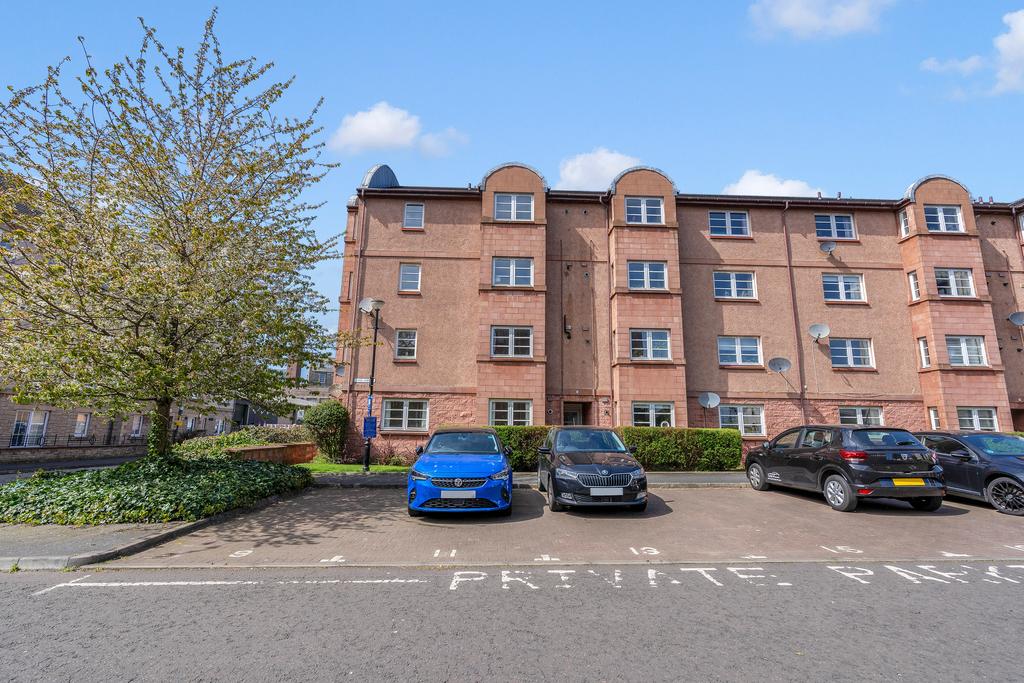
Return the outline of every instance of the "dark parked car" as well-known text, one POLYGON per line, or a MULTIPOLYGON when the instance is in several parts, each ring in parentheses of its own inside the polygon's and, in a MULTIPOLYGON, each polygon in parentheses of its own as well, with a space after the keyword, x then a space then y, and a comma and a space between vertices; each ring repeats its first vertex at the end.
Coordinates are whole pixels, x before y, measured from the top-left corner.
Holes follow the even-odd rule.
POLYGON ((552 511, 559 511, 569 507, 592 506, 628 506, 635 511, 643 511, 647 505, 647 484, 646 473, 615 432, 610 429, 594 427, 573 426, 569 427, 556 427, 550 430, 540 452, 538 468, 540 490, 547 493, 548 505, 552 511))
POLYGON ((955 495, 986 501, 1002 513, 1024 516, 1024 439, 1018 436, 988 432, 935 432, 916 433, 917 438, 936 453, 945 473, 948 492, 955 495))
POLYGON ((747 455, 747 478, 755 490, 763 491, 774 485, 785 486, 822 492, 831 508, 841 511, 854 511, 860 498, 894 498, 906 500, 916 509, 926 511, 939 510, 945 493, 943 470, 935 456, 908 431, 882 427, 865 427, 813 425, 791 428, 747 455))

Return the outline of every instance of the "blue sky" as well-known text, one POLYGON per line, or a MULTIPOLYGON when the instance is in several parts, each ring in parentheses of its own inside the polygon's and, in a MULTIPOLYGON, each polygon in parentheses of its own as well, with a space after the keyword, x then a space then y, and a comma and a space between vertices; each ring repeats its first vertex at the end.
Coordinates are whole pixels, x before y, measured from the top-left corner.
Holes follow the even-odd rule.
MULTIPOLYGON (((284 107, 301 113, 323 95, 325 158, 342 163, 308 198, 325 202, 317 230, 327 236, 343 229, 345 202, 368 167, 381 160, 392 165, 402 183, 464 186, 498 163, 517 159, 539 168, 552 186, 604 189, 611 174, 634 162, 663 168, 684 192, 825 193, 861 197, 896 197, 917 177, 940 172, 959 178, 977 195, 1010 201, 1024 196, 1024 167, 1019 149, 1024 123, 1024 0, 964 2, 928 0, 738 0, 734 2, 539 3, 221 2, 219 32, 227 56, 253 56, 276 63, 278 77, 297 76, 284 107)), ((185 2, 57 2, 13 4, 5 9, 6 36, 0 43, 3 84, 24 85, 40 81, 46 65, 77 52, 76 35, 84 35, 97 64, 105 65, 137 48, 140 36, 136 17, 142 14, 168 44, 194 46, 212 4, 185 2)), ((320 289, 336 301, 341 263, 332 261, 314 273, 320 289)))

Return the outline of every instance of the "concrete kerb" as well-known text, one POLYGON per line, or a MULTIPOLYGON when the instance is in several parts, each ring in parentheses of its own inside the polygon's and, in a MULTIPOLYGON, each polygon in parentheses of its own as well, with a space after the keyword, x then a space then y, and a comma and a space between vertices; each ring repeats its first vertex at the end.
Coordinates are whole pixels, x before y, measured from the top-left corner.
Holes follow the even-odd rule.
MULTIPOLYGON (((314 486, 332 488, 406 489, 407 483, 405 473, 374 473, 323 473, 314 475, 314 486)), ((683 481, 679 482, 663 481, 649 481, 649 487, 664 489, 702 489, 709 488, 732 489, 744 489, 749 487, 743 472, 714 472, 705 474, 716 476, 736 474, 743 477, 742 481, 683 481)), ((513 478, 513 489, 538 490, 536 474, 530 473, 514 473, 513 478)), ((673 475, 681 473, 665 472, 650 472, 651 477, 660 479, 660 475, 673 475)), ((700 474, 687 472, 686 475, 700 474)))

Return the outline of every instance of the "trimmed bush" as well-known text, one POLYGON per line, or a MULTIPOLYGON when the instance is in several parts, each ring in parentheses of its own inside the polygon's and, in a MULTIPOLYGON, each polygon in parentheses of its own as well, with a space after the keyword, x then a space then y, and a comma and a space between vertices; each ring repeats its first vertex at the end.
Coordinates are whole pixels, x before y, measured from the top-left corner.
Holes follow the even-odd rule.
POLYGON ((742 440, 738 431, 731 429, 718 429, 651 427, 621 427, 616 429, 627 446, 636 447, 636 457, 645 469, 652 471, 710 471, 731 470, 739 468, 742 454, 742 440))
POLYGON ((304 424, 292 425, 257 425, 244 427, 241 431, 254 435, 267 444, 277 444, 306 443, 315 441, 311 434, 304 424))
POLYGON ((250 506, 269 496, 303 489, 313 482, 311 473, 304 468, 263 462, 244 462, 210 458, 189 459, 146 457, 114 468, 63 474, 41 472, 32 477, 0 486, 0 522, 42 524, 154 523, 176 521, 192 521, 232 509, 250 506))
POLYGON ((335 400, 329 400, 306 409, 304 416, 304 425, 312 436, 320 452, 332 462, 341 462, 348 434, 349 416, 348 410, 339 402, 335 400))
POLYGON ((543 443, 549 431, 550 426, 496 426, 493 427, 504 445, 510 447, 512 451, 509 460, 513 471, 527 471, 536 470, 538 465, 538 449, 543 443))
POLYGON ((233 457, 226 452, 227 448, 244 446, 265 445, 270 442, 247 428, 226 434, 193 438, 174 445, 171 452, 176 456, 187 459, 212 458, 228 460, 233 457))

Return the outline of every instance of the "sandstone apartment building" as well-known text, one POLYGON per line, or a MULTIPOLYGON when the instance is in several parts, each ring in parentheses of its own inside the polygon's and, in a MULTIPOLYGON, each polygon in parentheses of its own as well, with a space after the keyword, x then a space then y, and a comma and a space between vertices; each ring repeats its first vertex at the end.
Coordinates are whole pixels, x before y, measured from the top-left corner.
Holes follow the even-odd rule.
MULTIPOLYGON (((365 298, 381 299, 374 414, 381 416, 382 446, 406 449, 439 424, 527 424, 662 425, 737 428, 752 442, 800 422, 880 424, 910 428, 1012 429, 1024 427, 1024 339, 1009 317, 1022 309, 1024 200, 1004 204, 972 197, 963 184, 944 176, 926 176, 896 199, 761 197, 680 193, 664 172, 643 166, 622 172, 604 192, 552 190, 536 170, 513 162, 489 171, 478 185, 465 187, 402 186, 388 165, 374 166, 348 204, 339 329, 369 334, 373 319, 357 306, 365 298), (720 404, 707 410, 698 400, 707 391, 720 397, 720 404), (768 367, 775 357, 790 361, 782 373, 768 367)), ((340 348, 338 360, 348 364, 338 382, 358 428, 365 413, 371 348, 340 348)))

